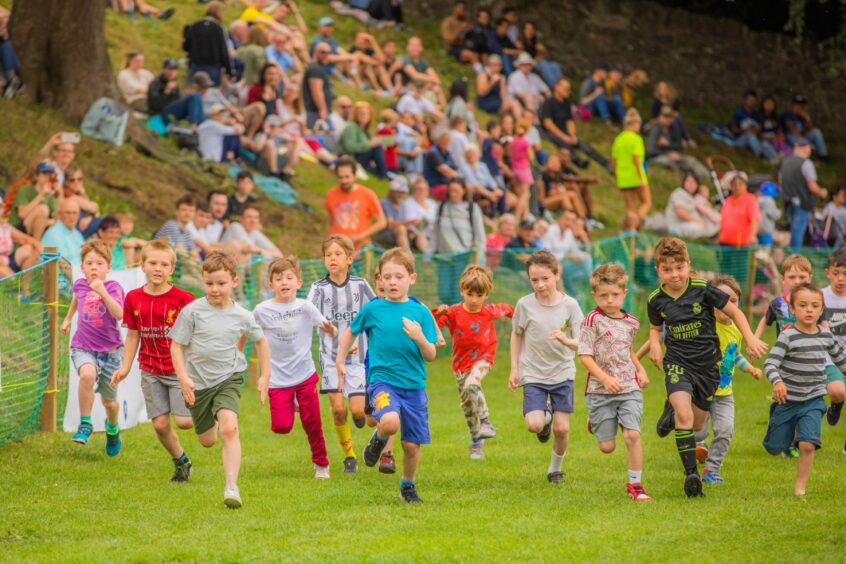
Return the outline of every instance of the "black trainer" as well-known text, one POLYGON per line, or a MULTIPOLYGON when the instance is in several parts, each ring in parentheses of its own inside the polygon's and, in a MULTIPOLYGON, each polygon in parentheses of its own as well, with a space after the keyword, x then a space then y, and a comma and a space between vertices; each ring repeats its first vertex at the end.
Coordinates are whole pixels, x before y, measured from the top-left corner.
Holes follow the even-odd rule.
POLYGON ((674 415, 674 409, 668 399, 665 402, 664 410, 658 420, 656 429, 659 437, 665 437, 675 428, 674 415))
POLYGON ((374 433, 370 440, 363 450, 362 456, 365 463, 368 467, 373 467, 378 463, 382 451, 387 444, 387 440, 383 441, 378 438, 377 432, 374 433))
POLYGON ((366 418, 353 418, 354 425, 358 428, 360 429, 364 427, 366 422, 366 418))
POLYGON ((547 474, 547 478, 550 483, 564 483, 564 473, 560 471, 555 472, 551 472, 547 474))
POLYGON ((550 421, 544 425, 543 429, 535 435, 541 443, 545 443, 549 441, 550 435, 551 437, 552 424, 554 417, 551 406, 550 402, 547 402, 547 407, 545 413, 550 413, 550 421))
POLYGON ((419 496, 417 492, 415 484, 411 483, 401 487, 401 499, 407 503, 422 503, 423 501, 419 496))
POLYGON ((188 482, 192 471, 192 464, 190 459, 183 463, 178 460, 174 460, 174 467, 175 465, 174 473, 170 481, 176 483, 181 483, 188 482))
POLYGON ((357 473, 358 462, 355 457, 346 457, 343 462, 344 468, 344 473, 353 475, 357 473))
POLYGON ((693 473, 686 476, 684 486, 684 490, 688 498, 697 497, 704 497, 701 479, 697 473, 693 473))
POLYGON ((835 426, 839 422, 843 405, 843 401, 838 403, 831 403, 826 412, 826 417, 827 421, 830 426, 835 426))

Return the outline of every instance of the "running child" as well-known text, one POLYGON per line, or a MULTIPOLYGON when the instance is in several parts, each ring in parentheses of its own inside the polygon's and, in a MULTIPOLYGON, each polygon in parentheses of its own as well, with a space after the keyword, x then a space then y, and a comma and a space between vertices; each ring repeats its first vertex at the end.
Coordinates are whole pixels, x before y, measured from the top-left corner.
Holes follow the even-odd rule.
POLYGON ((650 321, 649 356, 652 362, 663 367, 668 398, 658 422, 658 435, 664 437, 675 427, 676 445, 685 473, 684 490, 688 497, 702 496, 702 485, 697 466, 694 430, 702 429, 720 381, 719 364, 721 362, 714 309, 720 310, 735 323, 747 343, 747 349, 752 357, 763 356, 768 346, 753 335, 746 318, 736 305, 729 302, 729 296, 705 280, 690 277, 691 266, 686 244, 678 238, 668 237, 659 241, 655 248, 655 266, 660 282, 659 288, 650 294, 647 309, 650 321), (662 353, 661 341, 666 326, 666 354, 662 353))
POLYGON ((596 438, 603 454, 615 451, 617 430, 620 426, 627 450, 628 478, 626 489, 628 496, 635 501, 652 501, 642 484, 643 455, 641 441, 641 428, 643 409, 642 389, 648 386, 649 380, 645 369, 632 351, 633 343, 640 326, 639 320, 621 308, 627 293, 628 276, 621 265, 610 263, 599 266, 592 274, 590 280, 591 290, 597 305, 582 321, 578 350, 579 357, 587 370, 586 398, 589 420, 589 430, 596 438))
POLYGON ((420 446, 430 443, 428 419, 428 399, 425 391, 427 372, 425 363, 436 359, 437 327, 429 310, 408 298, 409 288, 416 280, 414 257, 407 249, 394 248, 384 253, 378 263, 385 288, 385 298, 368 303, 354 319, 341 338, 336 365, 340 382, 343 384, 347 369, 346 357, 356 337, 365 332, 370 335, 369 348, 370 369, 368 393, 377 427, 362 455, 366 465, 373 467, 377 462, 390 437, 400 431, 404 456, 401 486, 401 498, 408 503, 421 503, 415 484, 416 472, 421 454, 420 446))
MULTIPOLYGON (((840 346, 846 348, 846 251, 842 248, 830 255, 828 265, 824 272, 831 284, 823 289, 825 316, 828 328, 840 346)), ((826 375, 827 391, 830 398, 830 404, 826 414, 828 424, 834 426, 839 422, 846 394, 846 386, 844 386, 844 375, 834 364, 827 364, 826 369, 826 375)), ((846 455, 846 443, 842 452, 846 455)))
POLYGON ((141 374, 141 386, 148 416, 159 441, 172 457, 174 468, 171 482, 187 482, 192 472, 192 463, 184 451, 177 435, 171 425, 171 414, 177 427, 187 430, 193 426, 190 412, 181 393, 181 387, 176 377, 170 352, 171 342, 168 335, 182 309, 194 300, 193 294, 169 284, 169 280, 175 269, 177 257, 172 247, 163 241, 155 240, 145 244, 141 251, 141 269, 146 277, 146 284, 127 293, 123 311, 123 321, 128 330, 126 337, 122 364, 113 374, 111 381, 113 387, 126 378, 137 352, 141 374))
POLYGON ((459 393, 460 402, 468 427, 471 439, 469 455, 471 459, 483 459, 483 440, 495 437, 497 433, 490 420, 488 407, 481 385, 484 378, 492 368, 497 348, 497 339, 494 321, 514 314, 514 308, 507 304, 486 304, 493 288, 493 275, 490 269, 477 265, 469 265, 462 274, 458 285, 464 302, 452 306, 442 305, 433 311, 438 326, 448 328, 452 336, 452 367, 459 393))
POLYGON ((119 427, 120 406, 117 400, 117 388, 110 385, 111 376, 121 362, 123 347, 119 326, 123 313, 124 290, 116 281, 105 280, 110 270, 111 250, 106 243, 100 240, 94 240, 82 245, 81 252, 83 277, 73 283, 73 297, 60 330, 66 334, 69 330, 73 316, 79 311, 76 331, 71 340, 71 359, 79 375, 78 397, 80 414, 80 423, 77 431, 72 437, 73 442, 86 445, 93 431, 91 416, 95 393, 99 393, 107 414, 106 431, 106 453, 111 457, 118 455, 122 446, 119 427))
POLYGON ((831 361, 842 372, 846 371, 846 352, 830 332, 819 327, 818 321, 823 309, 824 295, 819 288, 809 283, 804 283, 797 286, 791 291, 790 300, 796 319, 792 327, 785 329, 779 336, 764 364, 764 370, 773 387, 773 403, 770 408, 770 419, 763 446, 770 454, 777 455, 787 452, 791 446, 798 446, 799 456, 796 479, 794 483, 794 495, 805 496, 806 486, 813 464, 815 450, 821 447, 821 425, 826 406, 823 397, 826 393, 826 364, 831 361))
MULTIPOLYGON (((719 341, 721 359, 720 366, 721 381, 714 395, 709 414, 713 436, 710 448, 705 443, 708 436, 707 418, 703 428, 695 432, 697 461, 705 465, 702 477, 703 482, 711 484, 723 484, 724 480, 720 473, 722 465, 732 440, 734 425, 735 406, 732 382, 736 368, 752 375, 756 380, 760 379, 763 373, 761 369, 753 366, 740 352, 743 336, 733 321, 722 310, 715 309, 716 331, 719 341)), ((729 296, 729 303, 738 306, 741 294, 740 286, 733 276, 725 275, 718 275, 710 282, 714 287, 729 296)))
POLYGON ((243 372, 247 369, 247 362, 238 345, 243 336, 253 340, 258 354, 261 377, 266 379, 270 372, 270 360, 267 341, 251 313, 233 301, 232 292, 239 282, 235 262, 230 256, 220 251, 211 251, 202 264, 202 276, 206 296, 190 303, 182 310, 170 332, 173 366, 194 422, 195 431, 201 445, 207 448, 214 446, 219 431, 222 444, 222 454, 225 479, 224 504, 229 508, 240 508, 242 504, 237 482, 241 461, 241 448, 238 426, 239 407, 243 372))
POLYGON ((559 262, 550 252, 542 250, 534 253, 527 259, 526 268, 534 293, 523 297, 518 301, 512 318, 511 351, 511 369, 508 385, 513 393, 518 387, 523 386, 523 414, 528 432, 535 433, 542 444, 548 442, 552 433, 554 438, 547 478, 550 483, 564 482, 564 474, 561 469, 569 440, 569 416, 574 410, 575 353, 578 345, 583 314, 576 300, 558 289, 561 277, 559 262))
POLYGON ((259 380, 258 385, 262 406, 269 396, 270 402, 271 428, 274 433, 287 434, 291 432, 295 416, 295 401, 299 408, 299 416, 310 445, 315 479, 330 479, 329 466, 320 413, 320 404, 317 392, 318 378, 311 352, 312 335, 314 326, 333 336, 337 336, 337 328, 323 316, 311 302, 297 298, 297 292, 303 285, 301 266, 296 257, 284 257, 274 260, 268 267, 269 286, 276 296, 257 305, 254 311, 255 320, 264 332, 270 351, 271 371, 259 380))
POLYGON ((792 289, 800 284, 811 282, 813 270, 810 261, 804 256, 797 254, 786 257, 780 268, 782 289, 782 295, 773 299, 770 304, 765 315, 760 321, 755 332, 756 337, 761 338, 768 327, 775 323, 778 334, 795 322, 795 316, 791 308, 789 299, 792 289))
POLYGON ((319 357, 322 374, 319 393, 328 394, 333 417, 334 428, 344 455, 344 472, 351 475, 357 472, 358 462, 353 447, 347 412, 347 402, 355 425, 361 429, 366 421, 364 412, 366 388, 365 381, 364 359, 367 352, 367 335, 359 337, 354 353, 346 356, 346 377, 341 382, 335 362, 338 355, 339 339, 362 309, 375 295, 365 279, 350 273, 354 257, 354 245, 349 237, 342 235, 332 235, 323 241, 322 250, 325 265, 328 272, 327 276, 313 284, 307 299, 315 305, 320 313, 338 328, 337 336, 324 332, 320 335, 319 357))

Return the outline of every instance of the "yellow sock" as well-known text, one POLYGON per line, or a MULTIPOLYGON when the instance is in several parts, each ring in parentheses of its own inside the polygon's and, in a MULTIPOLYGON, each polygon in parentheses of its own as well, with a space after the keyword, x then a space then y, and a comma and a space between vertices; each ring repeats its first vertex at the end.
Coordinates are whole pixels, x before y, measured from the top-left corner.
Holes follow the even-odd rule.
POLYGON ((345 459, 350 457, 356 458, 352 445, 351 431, 350 430, 349 419, 344 424, 340 425, 335 424, 334 427, 341 447, 344 452, 345 459))

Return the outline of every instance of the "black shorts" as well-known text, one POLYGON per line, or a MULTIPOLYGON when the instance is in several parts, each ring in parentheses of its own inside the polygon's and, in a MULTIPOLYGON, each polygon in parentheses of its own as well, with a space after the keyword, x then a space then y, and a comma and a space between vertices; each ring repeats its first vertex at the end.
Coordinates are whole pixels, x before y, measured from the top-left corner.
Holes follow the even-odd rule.
POLYGON ((701 370, 694 372, 690 368, 681 366, 671 361, 664 360, 663 366, 665 377, 665 384, 668 396, 675 392, 683 391, 691 395, 693 405, 705 411, 709 411, 715 393, 719 385, 720 379, 719 370, 716 365, 711 370, 701 370))

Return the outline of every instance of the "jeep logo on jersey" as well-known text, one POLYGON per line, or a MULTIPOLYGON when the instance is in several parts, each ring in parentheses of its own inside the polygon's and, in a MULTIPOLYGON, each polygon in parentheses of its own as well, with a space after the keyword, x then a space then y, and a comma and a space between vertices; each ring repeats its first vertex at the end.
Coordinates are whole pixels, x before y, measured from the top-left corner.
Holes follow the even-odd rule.
POLYGON ((341 321, 351 322, 356 316, 358 312, 350 311, 340 312, 333 310, 328 317, 330 321, 340 322, 341 321))
POLYGON ((696 302, 692 304, 692 309, 693 313, 697 315, 701 313, 702 311, 702 307, 700 303, 696 302))

